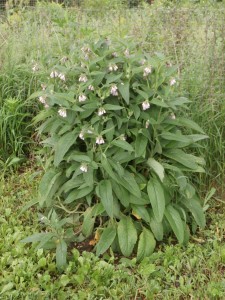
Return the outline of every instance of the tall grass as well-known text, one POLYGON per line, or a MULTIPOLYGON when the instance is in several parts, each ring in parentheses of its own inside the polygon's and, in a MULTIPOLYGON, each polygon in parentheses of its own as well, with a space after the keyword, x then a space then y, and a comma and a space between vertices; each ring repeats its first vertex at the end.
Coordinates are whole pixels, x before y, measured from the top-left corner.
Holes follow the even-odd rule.
MULTIPOLYGON (((225 26, 224 17, 225 9, 216 7, 188 9, 189 8, 162 8, 158 6, 144 6, 138 9, 103 9, 87 9, 81 8, 66 9, 56 4, 51 3, 44 5, 40 4, 33 10, 19 11, 7 16, 0 24, 0 104, 1 108, 8 98, 18 98, 25 101, 33 91, 40 88, 40 85, 46 77, 52 58, 59 59, 65 55, 72 56, 76 47, 81 47, 86 40, 96 39, 100 36, 117 37, 130 36, 139 41, 141 47, 150 53, 157 51, 165 53, 170 61, 178 66, 179 82, 178 89, 184 94, 188 95, 192 102, 187 113, 194 120, 202 126, 209 138, 202 146, 201 153, 206 159, 206 175, 196 178, 203 191, 210 185, 216 185, 223 189, 225 184, 225 131, 224 127, 225 111, 225 86, 224 82, 225 66, 225 26), (39 67, 39 72, 33 72, 32 67, 36 62, 39 67)), ((24 102, 24 110, 34 114, 37 108, 37 102, 24 102)))

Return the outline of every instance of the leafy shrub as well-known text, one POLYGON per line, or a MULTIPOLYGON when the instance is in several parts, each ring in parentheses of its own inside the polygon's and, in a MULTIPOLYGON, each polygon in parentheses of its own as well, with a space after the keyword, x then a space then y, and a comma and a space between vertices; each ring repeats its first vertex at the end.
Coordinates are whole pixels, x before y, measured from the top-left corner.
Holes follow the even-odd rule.
POLYGON ((194 230, 198 224, 202 229, 205 225, 205 218, 200 200, 194 187, 190 182, 192 172, 203 172, 204 159, 187 153, 185 149, 192 150, 200 145, 197 142, 207 137, 195 122, 179 116, 179 111, 186 109, 189 100, 176 94, 175 88, 177 83, 175 77, 176 67, 170 65, 162 54, 151 55, 140 50, 139 46, 128 41, 111 43, 107 40, 101 40, 79 50, 73 59, 63 58, 50 69, 49 83, 43 86, 43 90, 32 95, 32 98, 38 97, 46 108, 35 118, 35 122, 42 122, 38 133, 47 136, 43 143, 48 150, 47 166, 39 188, 39 204, 46 212, 41 218, 44 227, 53 230, 28 237, 24 242, 41 242, 37 247, 56 248, 56 257, 59 268, 66 264, 67 242, 72 241, 80 242, 90 237, 90 244, 95 245, 96 255, 101 255, 110 247, 126 256, 137 253, 138 262, 153 252, 157 241, 162 241, 163 237, 173 232, 180 244, 187 242, 189 235, 189 224, 194 230), (183 135, 186 128, 194 130, 197 134, 183 135))

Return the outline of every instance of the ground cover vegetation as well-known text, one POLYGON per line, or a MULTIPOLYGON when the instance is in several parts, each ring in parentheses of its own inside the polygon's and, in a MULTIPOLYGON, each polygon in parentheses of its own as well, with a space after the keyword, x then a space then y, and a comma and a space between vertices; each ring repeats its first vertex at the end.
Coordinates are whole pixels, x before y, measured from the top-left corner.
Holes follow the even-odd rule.
MULTIPOLYGON (((224 294, 224 282, 222 278, 224 267, 224 224, 218 220, 223 217, 224 163, 224 53, 224 20, 223 7, 198 7, 193 10, 183 8, 178 10, 171 6, 166 10, 156 4, 138 9, 118 9, 100 11, 81 8, 66 9, 56 4, 38 4, 35 13, 30 10, 12 10, 2 17, 0 35, 1 42, 0 61, 1 167, 3 171, 1 175, 2 229, 3 240, 9 239, 9 249, 5 244, 1 246, 2 255, 2 298, 30 297, 29 292, 35 292, 34 297, 59 297, 67 299, 69 290, 76 292, 73 299, 100 299, 174 298, 222 298, 224 294), (133 174, 141 193, 148 195, 157 186, 156 196, 149 208, 144 205, 127 204, 122 196, 115 192, 113 186, 118 185, 114 173, 121 174, 125 171, 133 174), (123 264, 118 264, 119 258, 109 250, 104 262, 90 253, 80 253, 69 244, 65 244, 65 237, 75 245, 85 237, 90 237, 89 244, 91 251, 97 242, 97 254, 103 254, 110 245, 128 257, 135 248, 139 262, 156 247, 156 252, 138 264, 135 258, 130 260, 122 258, 123 264), (153 147, 147 161, 136 141, 137 137, 152 144, 161 141, 163 148, 170 147, 183 151, 183 147, 189 146, 190 161, 182 162, 167 155, 153 147), (166 187, 163 176, 173 182, 174 192, 194 201, 192 207, 186 207, 173 200, 173 212, 164 210, 169 200, 157 202, 157 197, 166 187), (71 175, 75 169, 82 185, 90 190, 86 197, 86 203, 74 203, 70 201, 64 206, 62 200, 69 197, 71 175), (187 235, 185 223, 191 224, 191 241, 186 248, 172 245, 176 240, 172 237, 164 239, 161 231, 146 219, 149 213, 158 225, 165 214, 164 228, 171 228, 181 245, 187 235), (41 180, 39 198, 42 208, 38 210, 27 205, 27 211, 19 216, 12 203, 25 195, 20 205, 22 209, 32 197, 31 205, 37 202, 37 186, 41 180), (42 229, 48 231, 44 238, 36 235, 32 239, 41 242, 37 248, 18 245, 18 241, 42 229), (165 127, 161 125, 159 137, 155 135, 157 125, 148 118, 146 113, 154 110, 170 122, 165 127), (58 143, 59 138, 71 135, 74 124, 79 128, 70 150, 79 147, 79 153, 67 153, 70 147, 63 147, 65 141, 58 143), (93 88, 98 90, 97 96, 92 99, 95 107, 87 107, 90 114, 83 117, 82 107, 89 104, 78 99, 88 91, 88 97, 95 94, 93 88), (160 91, 147 101, 144 86, 146 82, 155 86, 161 75, 163 81, 157 85, 160 91), (119 42, 114 43, 116 51, 108 50, 110 40, 119 40, 126 36, 135 40, 135 47, 126 47, 119 42), (36 135, 37 122, 46 119, 38 130, 48 138, 44 144, 52 149, 50 157, 46 146, 42 151, 38 144, 40 137, 36 135), (76 215, 76 222, 83 222, 81 235, 76 239, 66 224, 73 222, 76 215), (187 176, 186 169, 197 170, 196 162, 202 164, 204 155, 206 173, 187 176), (9 175, 17 171, 22 173, 21 164, 27 160, 37 172, 24 169, 23 179, 19 179, 19 173, 9 180, 9 175), (126 158, 133 155, 132 162, 122 160, 119 170, 112 158, 119 151, 126 158), (135 125, 129 132, 125 127, 114 125, 128 116, 135 125), (26 252, 27 262, 31 271, 16 276, 26 252), (177 106, 171 105, 171 101, 177 101, 176 95, 182 95, 186 108, 176 110, 177 106), (193 236, 197 224, 204 228, 205 220, 203 212, 209 209, 206 229, 193 236), (105 197, 111 199, 116 196, 118 200, 112 217, 111 202, 104 202, 105 197), (52 182, 53 189, 45 198, 46 178, 52 182), (188 265, 193 273, 193 281, 188 280, 187 270, 178 261, 188 265), (124 228, 130 228, 131 242, 123 240, 124 228), (134 75, 132 79, 132 89, 127 87, 129 68, 134 75), (57 199, 54 199, 54 183, 61 185, 57 199), (143 134, 150 125, 155 134, 150 137, 143 134), (69 264, 61 275, 57 271, 66 265, 66 250, 69 264), (160 97, 166 95, 169 100, 159 106, 160 97), (197 149, 195 142, 205 137, 204 132, 209 138, 199 143, 197 149), (9 251, 11 243, 15 243, 15 255, 9 251), (45 248, 56 248, 56 254, 46 252, 45 248), (151 248, 146 248, 145 237, 151 240, 151 248), (113 102, 117 94, 121 96, 119 105, 113 102), (146 175, 143 167, 147 163, 151 171, 146 175), (165 172, 167 163, 172 163, 173 169, 165 172), (34 280, 35 285, 29 285, 27 274, 34 280), (106 111, 115 122, 110 126, 106 111), (75 93, 78 105, 70 103, 75 93), (154 187, 149 186, 148 178, 154 179, 154 187), (103 78, 100 73, 107 68, 107 77, 103 78), (91 193, 97 194, 97 201, 93 203, 91 193), (92 43, 103 37, 99 46, 92 43), (217 200, 210 204, 210 199, 213 194, 217 200), (57 286, 56 281, 60 276, 62 285, 57 286), (202 289, 196 289, 202 277, 202 289), (17 229, 13 216, 20 221, 17 229), (12 228, 7 231, 7 222, 12 223, 12 228), (92 56, 90 61, 85 61, 85 55, 92 56), (56 121, 54 126, 50 125, 53 116, 56 121), (74 66, 83 59, 83 66, 74 66), (102 98, 109 99, 104 103, 97 100, 102 98), (15 184, 15 189, 10 193, 10 186, 15 184), (190 257, 196 257, 195 262, 189 262, 190 257), (30 122, 41 110, 34 123, 30 122), (132 100, 127 104, 129 91, 132 100), (100 70, 91 69, 93 65, 98 66, 100 70), (120 219, 119 226, 113 217, 120 219), (134 113, 129 115, 129 105, 134 113), (197 135, 193 136, 193 130, 199 131, 197 135), (197 193, 203 201, 196 200, 197 193), (89 270, 93 268, 97 271, 92 274, 89 270), (99 230, 93 230, 98 222, 99 230), (165 53, 166 60, 162 57, 161 52, 165 53), (40 277, 45 281, 39 285, 40 277), (144 122, 138 122, 140 115, 144 122), (103 267, 105 271, 103 281, 102 272, 103 267), (179 261, 171 257, 177 255, 179 261), (122 283, 118 289, 118 280, 122 283), (162 63, 162 70, 157 72, 162 63), (74 119, 81 119, 77 124, 74 119), (118 58, 114 52, 120 53, 118 58)), ((121 188, 130 192, 134 186, 126 188, 125 181, 121 188)))

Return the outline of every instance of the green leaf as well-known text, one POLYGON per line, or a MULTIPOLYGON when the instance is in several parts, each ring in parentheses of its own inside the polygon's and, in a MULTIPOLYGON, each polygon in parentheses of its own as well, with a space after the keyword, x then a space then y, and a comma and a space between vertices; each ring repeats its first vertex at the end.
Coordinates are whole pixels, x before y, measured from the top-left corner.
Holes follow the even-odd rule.
POLYGON ((160 134, 160 137, 166 140, 175 141, 186 143, 191 143, 192 141, 193 140, 189 137, 183 135, 167 132, 162 132, 162 134, 160 134))
POLYGON ((25 243, 29 243, 38 242, 42 240, 46 234, 47 233, 36 233, 32 235, 28 237, 27 237, 20 241, 20 242, 25 243))
POLYGON ((205 226, 206 222, 205 215, 203 209, 198 201, 194 198, 190 199, 182 199, 182 203, 192 214, 197 224, 203 229, 205 226))
POLYGON ((118 89, 121 95, 127 104, 129 104, 129 96, 130 98, 129 91, 129 82, 127 81, 128 82, 121 83, 118 85, 118 89))
POLYGON ((164 229, 163 231, 163 226, 162 222, 157 222, 154 217, 154 215, 151 219, 150 223, 150 227, 154 235, 157 240, 158 241, 162 241, 163 239, 164 229))
POLYGON ((82 225, 82 232, 86 238, 87 237, 90 236, 93 230, 94 225, 95 221, 95 219, 92 215, 92 208, 89 207, 85 212, 84 215, 84 217, 82 225))
POLYGON ((114 111, 115 110, 120 110, 125 108, 123 107, 118 105, 106 104, 102 106, 106 109, 104 110, 110 110, 114 111))
POLYGON ((137 240, 137 232, 133 222, 131 218, 129 217, 123 217, 120 221, 117 230, 119 244, 121 251, 124 256, 130 256, 132 252, 137 240))
POLYGON ((123 74, 122 73, 120 74, 115 74, 117 75, 113 74, 109 74, 106 76, 107 82, 106 83, 107 85, 113 82, 115 83, 117 80, 121 78, 123 74))
POLYGON ((165 214, 166 218, 170 225, 172 229, 180 244, 182 244, 184 240, 184 225, 179 213, 178 212, 173 206, 169 204, 166 208, 165 210, 165 214))
POLYGON ((55 166, 58 166, 62 160, 63 160, 65 155, 70 148, 75 142, 77 138, 77 134, 74 132, 69 132, 60 137, 60 138, 57 143, 55 148, 54 163, 55 166))
POLYGON ((150 216, 146 208, 142 205, 143 206, 137 205, 131 205, 133 212, 131 213, 135 216, 138 216, 145 221, 145 222, 150 223, 150 216))
POLYGON ((106 211, 110 218, 114 217, 113 216, 113 201, 112 186, 110 180, 103 180, 99 183, 98 188, 99 186, 99 195, 102 203, 106 211))
POLYGON ((56 252, 56 264, 58 269, 64 269, 66 265, 67 261, 67 245, 64 240, 60 240, 58 244, 57 243, 56 252))
POLYGON ((112 168, 110 164, 108 162, 107 158, 103 155, 102 154, 101 161, 101 165, 103 168, 111 178, 117 182, 119 182, 118 178, 115 173, 114 173, 112 168))
POLYGON ((141 198, 141 192, 139 187, 134 177, 130 172, 126 171, 124 172, 124 176, 120 178, 119 179, 120 184, 124 186, 129 192, 138 198, 141 198))
POLYGON ((111 144, 118 147, 128 151, 132 151, 131 152, 135 150, 133 148, 128 142, 121 140, 115 140, 111 142, 111 144))
POLYGON ((192 155, 187 154, 181 150, 179 149, 170 149, 172 150, 167 150, 162 153, 167 157, 172 159, 176 161, 188 168, 194 170, 198 168, 198 166, 195 162, 195 160, 190 156, 192 155))
POLYGON ((130 194, 125 188, 114 181, 112 179, 112 185, 113 191, 118 199, 124 207, 129 207, 130 194))
POLYGON ((90 162, 92 161, 90 157, 86 155, 71 154, 68 159, 68 161, 75 160, 73 161, 82 162, 90 162))
POLYGON ((67 197, 64 202, 66 204, 68 204, 78 199, 82 198, 86 196, 93 191, 93 186, 89 187, 88 186, 82 189, 76 189, 72 191, 71 191, 67 197))
POLYGON ((138 134, 135 142, 135 153, 136 157, 141 157, 144 153, 145 155, 147 145, 148 143, 148 138, 141 134, 138 134))
POLYGON ((154 216, 157 221, 160 222, 162 221, 164 215, 165 205, 165 199, 164 192, 163 188, 161 184, 157 179, 158 178, 152 178, 150 179, 147 186, 147 190, 150 202, 152 206, 154 216))
POLYGON ((112 244, 116 236, 116 230, 115 226, 111 226, 103 230, 103 233, 102 233, 99 241, 96 247, 96 255, 98 256, 104 253, 112 244))
POLYGON ((4 293, 9 291, 14 287, 14 283, 12 282, 10 282, 8 283, 3 286, 2 287, 0 294, 0 295, 4 294, 4 293))
POLYGON ((143 230, 141 234, 140 234, 138 246, 137 255, 137 260, 138 262, 142 260, 145 256, 146 257, 150 256, 153 252, 155 248, 156 244, 156 242, 152 233, 148 229, 144 228, 143 229, 143 230))
POLYGON ((165 175, 164 172, 165 174, 164 168, 160 163, 153 158, 149 158, 147 162, 147 163, 153 170, 158 176, 163 183, 164 175, 165 175))
POLYGON ((39 187, 39 202, 41 207, 45 202, 48 205, 46 206, 50 205, 52 198, 57 190, 59 186, 57 183, 58 181, 59 178, 60 180, 61 173, 54 169, 49 169, 44 175, 41 180, 39 187))

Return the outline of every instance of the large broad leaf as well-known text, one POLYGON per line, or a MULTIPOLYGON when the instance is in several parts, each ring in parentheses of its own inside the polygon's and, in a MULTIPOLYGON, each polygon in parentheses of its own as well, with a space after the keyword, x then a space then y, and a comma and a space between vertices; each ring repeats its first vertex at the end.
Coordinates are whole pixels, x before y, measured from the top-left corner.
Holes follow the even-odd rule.
POLYGON ((132 214, 138 219, 142 219, 149 224, 150 222, 150 216, 146 208, 144 207, 146 206, 140 205, 131 205, 132 209, 132 214))
POLYGON ((99 184, 98 186, 99 190, 99 195, 102 203, 106 211, 110 218, 114 217, 113 216, 113 201, 112 186, 110 180, 102 180, 99 184))
POLYGON ((101 165, 103 168, 112 179, 119 183, 118 177, 116 175, 113 171, 113 170, 107 159, 104 155, 102 155, 101 160, 101 165))
POLYGON ((130 202, 130 193, 122 186, 112 180, 112 185, 113 191, 118 199, 124 207, 128 207, 130 202))
POLYGON ((57 243, 56 252, 56 264, 58 269, 64 269, 66 265, 67 261, 67 245, 64 240, 60 240, 58 244, 57 243))
POLYGON ((156 244, 156 242, 152 233, 148 229, 144 228, 143 229, 143 230, 141 234, 140 234, 138 246, 137 255, 137 261, 141 261, 144 257, 146 257, 150 256, 153 252, 155 248, 156 244))
POLYGON ((133 148, 128 142, 121 140, 115 140, 111 142, 111 144, 123 149, 128 151, 132 151, 131 152, 135 150, 133 148))
POLYGON ((55 148, 54 163, 55 166, 58 166, 62 160, 63 160, 65 155, 70 148, 75 142, 77 138, 77 134, 74 132, 69 132, 60 137, 60 138, 57 143, 55 148))
POLYGON ((197 224, 202 228, 204 228, 206 223, 205 215, 203 209, 200 204, 196 199, 192 198, 193 199, 184 199, 182 200, 182 204, 191 212, 197 224))
POLYGON ((165 200, 164 191, 162 186, 158 179, 153 177, 153 178, 150 179, 147 186, 147 190, 150 202, 152 206, 153 212, 154 215, 156 220, 159 222, 161 222, 163 218, 165 207, 165 200))
POLYGON ((120 220, 117 231, 119 244, 121 251, 124 256, 130 256, 136 243, 137 239, 137 232, 133 222, 131 218, 129 217, 124 217, 120 220))
POLYGON ((141 157, 146 151, 146 149, 148 141, 147 137, 143 136, 145 135, 139 134, 138 133, 135 143, 135 153, 136 157, 141 157))
POLYGON ((194 170, 198 168, 198 163, 197 165, 194 159, 193 159, 191 155, 187 154, 181 150, 179 149, 172 149, 170 150, 164 151, 163 155, 164 154, 167 157, 178 162, 188 168, 194 170))
POLYGON ((122 185, 132 194, 138 198, 141 198, 141 192, 139 187, 133 175, 127 171, 125 171, 123 177, 119 179, 121 185, 122 185))
POLYGON ((165 214, 166 218, 170 225, 172 229, 180 244, 182 244, 184 240, 184 225, 179 213, 178 212, 172 205, 168 205, 165 210, 165 214))
POLYGON ((164 175, 164 167, 157 161, 153 158, 149 158, 147 162, 147 163, 153 170, 158 176, 163 183, 164 175))
POLYGON ((98 256, 104 253, 112 244, 116 236, 116 228, 113 226, 111 226, 103 230, 103 233, 102 233, 99 241, 96 247, 96 255, 98 256))
POLYGON ((36 233, 32 235, 23 239, 23 240, 20 241, 23 243, 30 243, 39 242, 45 237, 46 233, 36 233))
POLYGON ((106 110, 113 110, 111 111, 120 110, 124 108, 124 107, 118 105, 106 104, 103 106, 106 110))
POLYGON ((93 230, 94 225, 95 221, 95 217, 92 216, 92 208, 89 207, 85 212, 84 215, 84 217, 82 225, 82 232, 84 235, 86 237, 90 236, 93 230))
POLYGON ((191 143, 193 140, 189 137, 184 135, 178 134, 167 132, 162 132, 162 134, 160 134, 160 138, 161 137, 166 140, 172 141, 176 141, 186 143, 191 143))
POLYGON ((76 189, 70 192, 66 199, 64 203, 68 204, 71 203, 76 200, 82 198, 86 196, 90 193, 92 192, 93 188, 93 186, 89 187, 87 185, 87 187, 80 189, 76 189))
POLYGON ((118 89, 121 95, 127 104, 129 104, 129 96, 130 98, 129 91, 129 82, 123 82, 125 83, 121 83, 118 85, 118 89))
POLYGON ((154 217, 152 217, 150 223, 150 227, 154 235, 157 240, 158 241, 162 241, 164 232, 163 227, 163 226, 162 222, 157 222, 154 217))
POLYGON ((41 206, 46 203, 48 207, 49 204, 50 205, 52 198, 57 190, 59 186, 57 183, 61 175, 61 173, 54 169, 49 169, 44 175, 41 180, 39 187, 39 202, 40 206, 41 206))

